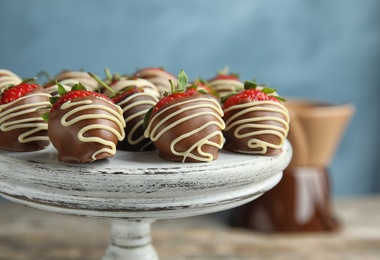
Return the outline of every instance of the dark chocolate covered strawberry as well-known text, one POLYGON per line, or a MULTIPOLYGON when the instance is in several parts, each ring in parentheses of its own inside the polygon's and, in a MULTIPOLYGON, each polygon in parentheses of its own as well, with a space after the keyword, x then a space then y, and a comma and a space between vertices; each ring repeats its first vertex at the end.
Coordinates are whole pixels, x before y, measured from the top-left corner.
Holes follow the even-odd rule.
POLYGON ((0 94, 0 149, 3 149, 13 151, 30 151, 41 150, 50 144, 47 132, 48 126, 41 116, 49 105, 50 94, 47 93, 45 89, 33 82, 24 81, 17 85, 14 85, 4 89, 0 94))
POLYGON ((58 83, 60 97, 54 97, 52 101, 53 105, 48 118, 48 134, 52 144, 57 149, 60 160, 68 162, 89 162, 114 156, 116 152, 116 146, 119 141, 124 139, 124 130, 125 124, 120 107, 114 104, 112 100, 106 96, 102 94, 86 90, 80 83, 73 86, 72 90, 68 92, 58 83))
POLYGON ((226 141, 224 149, 240 153, 264 155, 274 155, 280 153, 289 129, 289 124, 290 120, 288 111, 282 103, 284 100, 277 95, 276 90, 266 87, 258 86, 256 82, 245 81, 245 90, 222 98, 224 116, 223 118, 226 124, 224 134, 226 141))
POLYGON ((145 124, 146 126, 145 137, 150 138, 158 150, 161 158, 171 161, 188 162, 209 162, 218 158, 218 151, 223 147, 223 138, 222 131, 225 126, 222 119, 223 113, 221 108, 217 100, 209 95, 200 93, 194 89, 189 89, 185 91, 188 79, 184 71, 181 71, 178 76, 178 85, 172 85, 172 92, 165 95, 151 110, 147 115, 145 124))

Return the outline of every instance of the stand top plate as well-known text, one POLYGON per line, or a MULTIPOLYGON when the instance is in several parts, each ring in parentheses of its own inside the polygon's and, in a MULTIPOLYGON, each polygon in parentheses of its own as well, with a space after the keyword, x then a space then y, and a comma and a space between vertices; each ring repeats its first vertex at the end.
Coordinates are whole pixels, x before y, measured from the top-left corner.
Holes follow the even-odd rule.
POLYGON ((229 208, 254 198, 271 188, 280 180, 283 171, 290 162, 292 152, 290 143, 286 141, 281 154, 274 156, 256 156, 233 153, 221 150, 218 160, 208 163, 183 163, 169 162, 159 158, 157 151, 147 152, 130 152, 118 151, 114 158, 83 164, 66 163, 58 160, 56 149, 51 146, 41 151, 24 153, 18 153, 6 151, 0 151, 0 194, 9 199, 29 206, 58 213, 96 217, 137 219, 144 218, 164 218, 179 217, 209 213, 229 208))

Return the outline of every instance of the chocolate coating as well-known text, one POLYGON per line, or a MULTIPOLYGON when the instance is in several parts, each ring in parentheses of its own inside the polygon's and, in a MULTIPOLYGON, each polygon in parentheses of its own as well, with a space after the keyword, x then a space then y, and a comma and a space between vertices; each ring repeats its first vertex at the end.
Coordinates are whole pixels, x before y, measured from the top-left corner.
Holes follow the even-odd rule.
POLYGON ((40 87, 37 87, 22 97, 8 104, 0 105, 0 149, 18 152, 25 152, 41 150, 50 144, 47 131, 48 125, 41 117, 42 114, 48 111, 41 108, 47 107, 50 103, 49 100, 49 96, 44 88, 40 87), (46 95, 38 95, 38 93, 42 93, 46 95))
POLYGON ((281 147, 286 136, 287 136, 289 119, 288 112, 283 105, 279 106, 264 104, 266 105, 255 105, 252 101, 252 106, 259 106, 263 108, 256 111, 248 111, 246 107, 234 109, 226 112, 223 118, 226 123, 226 128, 223 133, 226 140, 224 145, 224 149, 234 152, 262 155, 275 155, 281 153, 282 151, 281 147), (265 108, 280 109, 284 113, 266 110, 265 108), (242 113, 234 119, 230 118, 239 113, 242 113), (228 127, 233 124, 235 126, 228 127), (277 134, 273 134, 274 130, 277 134))
MULTIPOLYGON (((48 134, 53 146, 57 149, 59 159, 66 162, 77 162, 82 163, 112 157, 115 155, 108 151, 98 152, 111 147, 98 141, 91 141, 85 142, 79 139, 79 131, 86 127, 95 125, 104 126, 104 127, 98 127, 94 129, 88 130, 83 133, 83 138, 90 138, 94 137, 98 139, 113 143, 115 147, 119 140, 115 134, 104 128, 107 127, 114 129, 121 134, 123 133, 117 123, 106 118, 101 118, 102 115, 110 116, 114 118, 115 116, 109 112, 98 108, 89 108, 78 112, 67 118, 67 121, 86 115, 95 115, 95 118, 86 119, 80 120, 69 126, 64 126, 61 121, 64 116, 70 111, 82 106, 82 104, 77 104, 67 109, 58 109, 51 113, 48 124, 48 134)), ((99 105, 102 107, 107 107, 118 113, 117 106, 103 99, 92 96, 82 98, 77 98, 72 101, 73 104, 83 100, 91 100, 93 105, 99 105)))

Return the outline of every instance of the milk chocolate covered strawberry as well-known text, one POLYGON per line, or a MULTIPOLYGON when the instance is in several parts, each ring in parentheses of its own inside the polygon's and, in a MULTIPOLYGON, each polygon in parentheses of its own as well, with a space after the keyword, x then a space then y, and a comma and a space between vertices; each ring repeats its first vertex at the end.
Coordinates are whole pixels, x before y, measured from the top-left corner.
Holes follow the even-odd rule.
POLYGON ((67 91, 73 86, 79 83, 81 83, 87 90, 92 91, 97 91, 100 87, 97 81, 92 78, 86 71, 64 70, 63 70, 55 76, 53 80, 51 80, 46 84, 44 86, 49 93, 54 96, 58 94, 58 86, 56 82, 58 82, 63 86, 64 86, 67 91))
POLYGON ((48 134, 52 144, 57 149, 60 160, 68 162, 89 162, 105 158, 113 157, 116 152, 116 146, 119 141, 124 139, 124 132, 125 122, 123 118, 121 108, 113 103, 111 99, 102 94, 85 90, 82 84, 74 85, 72 91, 66 92, 64 88, 58 84, 61 97, 54 97, 53 104, 48 119, 48 134))
POLYGON ((102 93, 108 96, 123 92, 123 90, 127 88, 134 87, 144 89, 144 92, 150 95, 154 96, 158 99, 160 96, 159 88, 151 82, 145 79, 134 76, 130 77, 128 76, 124 76, 117 74, 111 74, 110 70, 107 67, 105 70, 107 77, 105 81, 99 81, 100 79, 98 76, 94 77, 94 74, 89 74, 94 78, 98 81, 98 82, 103 88, 102 93), (106 86, 103 84, 107 84, 106 86))
MULTIPOLYGON (((155 93, 144 87, 146 84, 138 85, 134 84, 139 83, 134 80, 123 80, 111 81, 111 86, 108 85, 96 75, 91 73, 89 74, 98 81, 100 85, 102 85, 114 103, 120 106, 122 109, 125 122, 125 138, 118 143, 117 148, 118 150, 133 151, 146 151, 155 149, 152 141, 144 136, 144 129, 143 124, 146 113, 159 101, 155 93)), ((142 81, 146 80, 140 79, 142 81)))
POLYGON ((280 153, 289 129, 289 124, 290 120, 288 112, 282 102, 285 101, 276 94, 276 90, 266 87, 259 87, 256 82, 245 81, 245 90, 238 93, 227 96, 222 100, 224 113, 224 119, 226 126, 224 133, 226 140, 224 149, 240 153, 264 155, 274 155, 280 153))
POLYGON ((32 82, 24 81, 19 84, 9 87, 0 92, 0 149, 3 149, 13 151, 28 151, 41 150, 50 144, 47 132, 48 126, 46 122, 42 119, 41 114, 45 112, 44 109, 49 106, 50 93, 49 95, 44 88, 32 82))
POLYGON ((149 68, 144 68, 137 71, 135 74, 136 77, 148 80, 149 81, 155 85, 158 89, 161 97, 166 92, 170 92, 171 90, 171 86, 169 82, 170 81, 174 82, 173 83, 173 84, 177 84, 177 80, 175 76, 165 70, 164 68, 160 67, 147 67, 149 68))
POLYGON ((222 131, 225 126, 222 118, 223 112, 217 100, 209 95, 200 93, 192 88, 185 91, 188 79, 184 71, 180 71, 178 78, 178 85, 172 85, 172 92, 165 95, 149 112, 146 117, 146 126, 145 137, 150 138, 159 151, 159 156, 166 160, 184 162, 209 162, 218 158, 218 152, 223 146, 223 138, 222 131))
POLYGON ((244 89, 244 85, 242 81, 239 80, 239 76, 237 74, 231 73, 228 72, 228 67, 223 70, 219 71, 218 71, 217 75, 213 78, 208 80, 208 84, 218 95, 221 98, 232 93, 237 92, 244 89))

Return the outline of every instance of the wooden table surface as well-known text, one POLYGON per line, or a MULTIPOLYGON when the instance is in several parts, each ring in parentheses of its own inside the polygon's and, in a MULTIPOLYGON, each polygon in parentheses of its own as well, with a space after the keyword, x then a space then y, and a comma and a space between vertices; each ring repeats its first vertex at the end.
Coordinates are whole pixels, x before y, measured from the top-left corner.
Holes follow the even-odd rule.
MULTIPOLYGON (((170 259, 294 259, 337 259, 380 260, 380 196, 370 196, 372 197, 342 198, 334 200, 334 208, 343 225, 340 231, 332 233, 276 234, 264 234, 242 229, 234 229, 225 225, 221 219, 213 215, 171 220, 164 220, 156 221, 153 225, 153 243, 157 250, 161 260, 170 259)), ((110 231, 110 224, 102 220, 59 215, 40 211, 2 200, 0 204, 0 260, 22 259, 31 260, 54 259, 101 259, 108 242, 110 231)))

